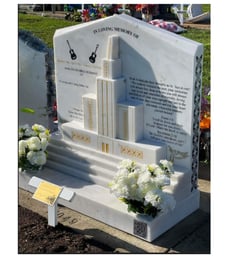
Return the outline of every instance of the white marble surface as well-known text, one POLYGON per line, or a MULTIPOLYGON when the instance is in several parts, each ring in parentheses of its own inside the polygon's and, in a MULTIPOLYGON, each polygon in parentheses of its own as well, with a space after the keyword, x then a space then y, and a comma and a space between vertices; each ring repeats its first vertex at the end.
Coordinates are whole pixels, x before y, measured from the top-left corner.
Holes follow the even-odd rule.
POLYGON ((43 176, 74 189, 76 194, 73 202, 64 204, 67 206, 129 233, 145 239, 151 241, 174 225, 199 207, 199 192, 196 187, 198 152, 198 128, 199 108, 203 45, 187 39, 126 15, 115 15, 107 18, 58 30, 54 36, 54 44, 59 127, 62 135, 53 135, 49 149, 48 171, 43 176), (175 210, 169 214, 164 214, 153 220, 149 219, 142 219, 126 211, 126 205, 120 202, 109 192, 107 185, 116 173, 118 162, 125 158, 134 160, 140 163, 158 163, 160 159, 166 159, 173 158, 176 171, 171 180, 171 185, 164 190, 174 196, 177 202, 175 210), (135 230, 137 226, 145 227, 146 231, 141 235, 135 230), (71 59, 74 52, 77 58, 71 59), (76 181, 72 178, 81 179, 76 181))
MULTIPOLYGON (((82 102, 82 94, 96 93, 96 78, 102 75, 102 61, 107 58, 107 48, 114 43, 109 43, 110 37, 119 37, 119 56, 121 60, 122 75, 126 83, 126 101, 140 101, 144 103, 144 122, 143 127, 144 139, 153 141, 166 142, 175 151, 188 154, 186 158, 174 160, 176 164, 191 168, 193 113, 194 86, 196 79, 195 70, 197 57, 202 55, 203 48, 202 44, 164 30, 159 29, 154 26, 126 15, 115 15, 108 18, 74 26, 56 31, 54 39, 57 94, 59 109, 59 119, 60 123, 74 120, 84 122, 84 112, 82 102), (66 43, 67 38, 77 57, 76 61, 70 58, 69 48, 66 43), (89 58, 99 44, 96 53, 95 63, 89 62, 89 58)), ((116 58, 118 56, 116 47, 112 56, 116 58)))
MULTIPOLYGON (((48 168, 45 168, 41 173, 37 172, 36 176, 42 179, 66 188, 68 191, 75 192, 75 194, 71 201, 66 201, 60 198, 58 203, 108 224, 121 230, 150 242, 197 209, 199 208, 199 190, 195 191, 191 194, 179 202, 174 211, 169 213, 160 215, 154 219, 137 215, 127 212, 127 206, 110 194, 109 189, 95 184, 89 183, 79 178, 70 176, 48 168), (136 233, 134 235, 134 224, 139 222, 145 224, 146 228, 146 235, 141 236, 136 233)), ((32 176, 26 173, 19 173, 19 187, 26 190, 33 192, 35 191, 35 187, 30 186, 28 183, 32 176)))

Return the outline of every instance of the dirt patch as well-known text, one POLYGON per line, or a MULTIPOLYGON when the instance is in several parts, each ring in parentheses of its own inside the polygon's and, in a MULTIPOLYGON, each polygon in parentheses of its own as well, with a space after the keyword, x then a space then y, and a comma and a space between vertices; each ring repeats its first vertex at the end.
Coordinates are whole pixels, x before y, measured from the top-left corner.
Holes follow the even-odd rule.
POLYGON ((105 253, 113 253, 114 250, 108 246, 107 246, 92 239, 87 238, 86 236, 71 229, 59 223, 56 227, 52 227, 48 225, 47 219, 34 212, 31 211, 21 206, 18 206, 18 254, 56 254, 63 253, 69 254, 88 253, 92 254, 105 253))

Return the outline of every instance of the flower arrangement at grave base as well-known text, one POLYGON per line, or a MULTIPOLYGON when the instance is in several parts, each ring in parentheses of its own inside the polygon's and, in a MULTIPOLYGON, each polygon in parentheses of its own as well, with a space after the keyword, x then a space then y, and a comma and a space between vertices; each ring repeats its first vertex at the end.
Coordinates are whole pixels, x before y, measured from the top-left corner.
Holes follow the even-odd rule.
POLYGON ((47 158, 47 153, 46 149, 49 143, 50 133, 48 129, 43 126, 38 124, 34 124, 31 128, 29 125, 20 126, 18 133, 18 166, 20 172, 31 170, 40 170, 46 162, 47 158))
POLYGON ((119 200, 127 204, 127 208, 128 212, 133 212, 137 214, 143 214, 155 217, 160 213, 166 213, 170 210, 172 210, 175 208, 176 202, 172 195, 166 193, 163 189, 165 185, 170 185, 170 176, 174 171, 173 166, 171 162, 166 160, 161 160, 159 164, 138 165, 133 161, 126 159, 119 164, 117 172, 113 179, 109 184, 110 190, 119 200))

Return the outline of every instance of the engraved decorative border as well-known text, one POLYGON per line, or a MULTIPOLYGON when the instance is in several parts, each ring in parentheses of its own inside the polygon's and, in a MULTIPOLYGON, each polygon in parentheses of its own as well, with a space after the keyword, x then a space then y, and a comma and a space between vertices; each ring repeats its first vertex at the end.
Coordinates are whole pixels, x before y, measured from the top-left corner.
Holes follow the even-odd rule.
POLYGON ((71 138, 74 142, 76 141, 80 141, 85 143, 90 144, 91 140, 90 137, 84 134, 79 133, 74 131, 73 130, 71 134, 71 138))
POLYGON ((143 159, 143 151, 142 151, 128 147, 129 146, 124 146, 120 145, 120 153, 124 155, 126 155, 140 159, 143 159))
POLYGON ((192 148, 192 162, 191 166, 192 170, 191 183, 191 191, 192 191, 198 187, 198 175, 199 155, 199 147, 200 133, 200 129, 199 124, 200 126, 200 108, 201 92, 202 78, 201 80, 202 70, 202 65, 203 57, 201 54, 200 56, 196 56, 196 60, 195 75, 196 78, 194 86, 194 100, 193 121, 193 127, 192 148))

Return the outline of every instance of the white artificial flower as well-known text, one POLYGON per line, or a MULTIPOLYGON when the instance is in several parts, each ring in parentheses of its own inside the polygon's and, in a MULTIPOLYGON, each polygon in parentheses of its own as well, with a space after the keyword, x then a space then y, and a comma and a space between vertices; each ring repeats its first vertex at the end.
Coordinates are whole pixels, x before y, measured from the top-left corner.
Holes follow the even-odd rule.
POLYGON ((151 181, 151 173, 149 171, 145 171, 141 173, 139 173, 139 175, 137 183, 139 184, 143 184, 151 181))
MULTIPOLYGON (((166 212, 170 209, 173 209, 175 206, 175 201, 173 197, 163 192, 163 186, 170 185, 170 174, 173 170, 172 163, 162 159, 159 166, 155 164, 144 165, 136 165, 136 163, 128 159, 126 159, 119 163, 118 169, 119 168, 113 179, 109 184, 112 193, 121 200, 125 199, 129 202, 129 200, 135 200, 141 202, 143 206, 149 204, 161 211, 166 212)), ((136 204, 130 203, 132 205, 138 205, 136 204)), ((137 208, 136 206, 133 208, 137 208)))
POLYGON ((143 184, 139 184, 139 187, 140 195, 143 196, 143 199, 147 193, 148 192, 154 189, 155 189, 156 186, 154 182, 150 181, 148 182, 143 184))
POLYGON ((44 151, 45 151, 48 145, 48 139, 46 138, 41 138, 41 150, 44 151))
POLYGON ((30 137, 36 135, 36 131, 35 133, 28 124, 26 124, 19 127, 19 139, 25 136, 26 137, 30 137))
POLYGON ((27 142, 25 140, 21 140, 18 142, 19 146, 18 150, 19 156, 24 156, 26 151, 27 146, 27 142))
POLYGON ((125 168, 130 171, 134 168, 135 168, 136 164, 135 162, 128 159, 126 159, 122 160, 119 164, 118 169, 125 168))
POLYGON ((143 196, 137 184, 135 183, 136 184, 131 184, 129 188, 129 199, 137 200, 138 201, 142 201, 143 197, 143 196))
POLYGON ((35 124, 32 126, 32 130, 39 132, 45 132, 46 130, 47 129, 43 126, 39 124, 35 124))
POLYGON ((174 171, 173 167, 173 163, 171 161, 165 160, 160 160, 160 164, 164 167, 163 168, 167 169, 166 168, 168 169, 168 172, 173 173, 174 171))
POLYGON ((113 182, 114 183, 110 183, 109 185, 111 189, 111 192, 118 198, 127 198, 129 195, 128 186, 125 184, 117 184, 113 182))
POLYGON ((120 169, 116 174, 114 177, 113 181, 109 184, 112 185, 122 185, 126 182, 123 181, 127 178, 128 174, 128 171, 125 169, 120 169))
POLYGON ((19 128, 19 129, 25 131, 23 130, 30 129, 30 126, 27 124, 23 125, 22 124, 19 128))
POLYGON ((32 165, 42 166, 43 165, 46 163, 46 154, 42 151, 29 151, 27 155, 27 158, 32 165))
POLYGON ((133 170, 135 171, 128 173, 128 175, 127 176, 130 183, 131 184, 132 184, 136 183, 139 176, 139 172, 137 170, 133 170))
POLYGON ((39 138, 41 139, 45 138, 45 139, 49 140, 49 131, 47 130, 44 132, 39 133, 39 138))
POLYGON ((144 199, 145 199, 144 204, 146 205, 150 203, 152 204, 152 206, 157 208, 159 207, 162 200, 161 201, 162 197, 162 191, 158 189, 154 189, 149 191, 148 191, 145 196, 144 199))
POLYGON ((26 125, 20 126, 19 129, 19 150, 18 148, 19 156, 19 163, 20 171, 24 171, 32 168, 34 169, 38 169, 38 168, 46 163, 46 150, 50 136, 50 132, 43 126, 38 124, 34 124, 31 128, 27 123, 26 125))
POLYGON ((36 152, 36 165, 42 166, 43 165, 46 163, 46 155, 44 151, 40 151, 36 152))
POLYGON ((127 169, 123 168, 119 170, 116 174, 114 178, 114 181, 118 183, 120 181, 125 179, 123 178, 127 178, 129 173, 129 171, 127 169))
POLYGON ((158 188, 160 188, 166 185, 170 185, 170 178, 164 174, 160 174, 162 175, 159 175, 155 177, 153 177, 153 181, 158 188))
POLYGON ((154 164, 151 164, 147 165, 147 170, 148 168, 149 172, 153 173, 157 170, 158 166, 159 165, 154 164))
POLYGON ((42 149, 41 148, 41 143, 39 138, 35 136, 32 137, 27 140, 28 148, 33 151, 38 150, 42 149))
POLYGON ((27 153, 27 157, 28 161, 32 164, 30 165, 35 165, 35 158, 36 152, 32 151, 30 151, 27 153))
POLYGON ((22 139, 23 135, 24 135, 24 131, 20 129, 18 132, 18 139, 22 139))
POLYGON ((165 173, 158 165, 154 170, 153 172, 154 176, 160 176, 165 174, 165 173))

